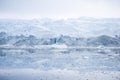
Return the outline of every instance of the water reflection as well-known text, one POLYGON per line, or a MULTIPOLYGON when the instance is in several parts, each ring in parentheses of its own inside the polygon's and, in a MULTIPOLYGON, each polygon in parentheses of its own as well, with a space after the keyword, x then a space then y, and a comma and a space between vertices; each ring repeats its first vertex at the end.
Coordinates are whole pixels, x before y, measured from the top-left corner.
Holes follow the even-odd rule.
POLYGON ((18 50, 12 49, 0 49, 0 68, 36 68, 48 70, 51 69, 71 69, 84 70, 90 71, 97 70, 115 70, 119 71, 120 69, 120 50, 118 49, 109 49, 105 50, 95 49, 78 49, 73 48, 75 49, 16 49, 18 50))

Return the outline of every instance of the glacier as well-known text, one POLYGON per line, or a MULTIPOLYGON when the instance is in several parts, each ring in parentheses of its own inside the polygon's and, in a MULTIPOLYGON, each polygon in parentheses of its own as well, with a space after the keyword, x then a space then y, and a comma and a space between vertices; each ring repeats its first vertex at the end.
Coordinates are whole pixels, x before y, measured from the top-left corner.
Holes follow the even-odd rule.
POLYGON ((120 80, 120 25, 120 19, 118 18, 103 18, 99 19, 93 18, 86 18, 82 17, 82 18, 61 20, 47 19, 33 19, 29 20, 21 19, 0 19, 0 80, 120 80))

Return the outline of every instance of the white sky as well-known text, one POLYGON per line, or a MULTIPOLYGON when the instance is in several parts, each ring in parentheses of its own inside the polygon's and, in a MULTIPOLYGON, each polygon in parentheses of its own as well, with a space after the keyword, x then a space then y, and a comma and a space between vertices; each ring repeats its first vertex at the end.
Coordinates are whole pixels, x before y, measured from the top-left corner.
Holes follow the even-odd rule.
POLYGON ((104 18, 120 18, 120 0, 0 0, 0 18, 20 18, 24 19, 39 18, 73 18, 86 17, 104 18))

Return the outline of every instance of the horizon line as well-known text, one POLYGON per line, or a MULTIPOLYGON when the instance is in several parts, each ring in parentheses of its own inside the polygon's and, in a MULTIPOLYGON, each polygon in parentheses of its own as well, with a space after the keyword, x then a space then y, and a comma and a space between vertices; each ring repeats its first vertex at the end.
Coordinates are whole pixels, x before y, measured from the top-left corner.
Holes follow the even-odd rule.
POLYGON ((39 18, 41 17, 37 18, 33 17, 35 18, 1 18, 0 16, 0 19, 4 19, 13 20, 35 20, 33 19, 37 20, 44 19, 57 20, 62 20, 75 19, 120 19, 120 17, 91 17, 84 16, 80 17, 73 17, 65 18, 61 17, 63 18, 59 18, 47 17, 43 17, 39 18))

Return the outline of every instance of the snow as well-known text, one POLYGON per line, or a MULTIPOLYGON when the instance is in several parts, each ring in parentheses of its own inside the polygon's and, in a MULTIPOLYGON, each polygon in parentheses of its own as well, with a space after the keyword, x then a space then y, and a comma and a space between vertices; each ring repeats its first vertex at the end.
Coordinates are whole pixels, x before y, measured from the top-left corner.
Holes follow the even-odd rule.
POLYGON ((100 71, 88 72, 84 72, 69 70, 50 70, 46 71, 34 69, 2 69, 4 70, 0 70, 0 80, 120 80, 120 72, 114 71, 113 72, 107 71, 100 71))

